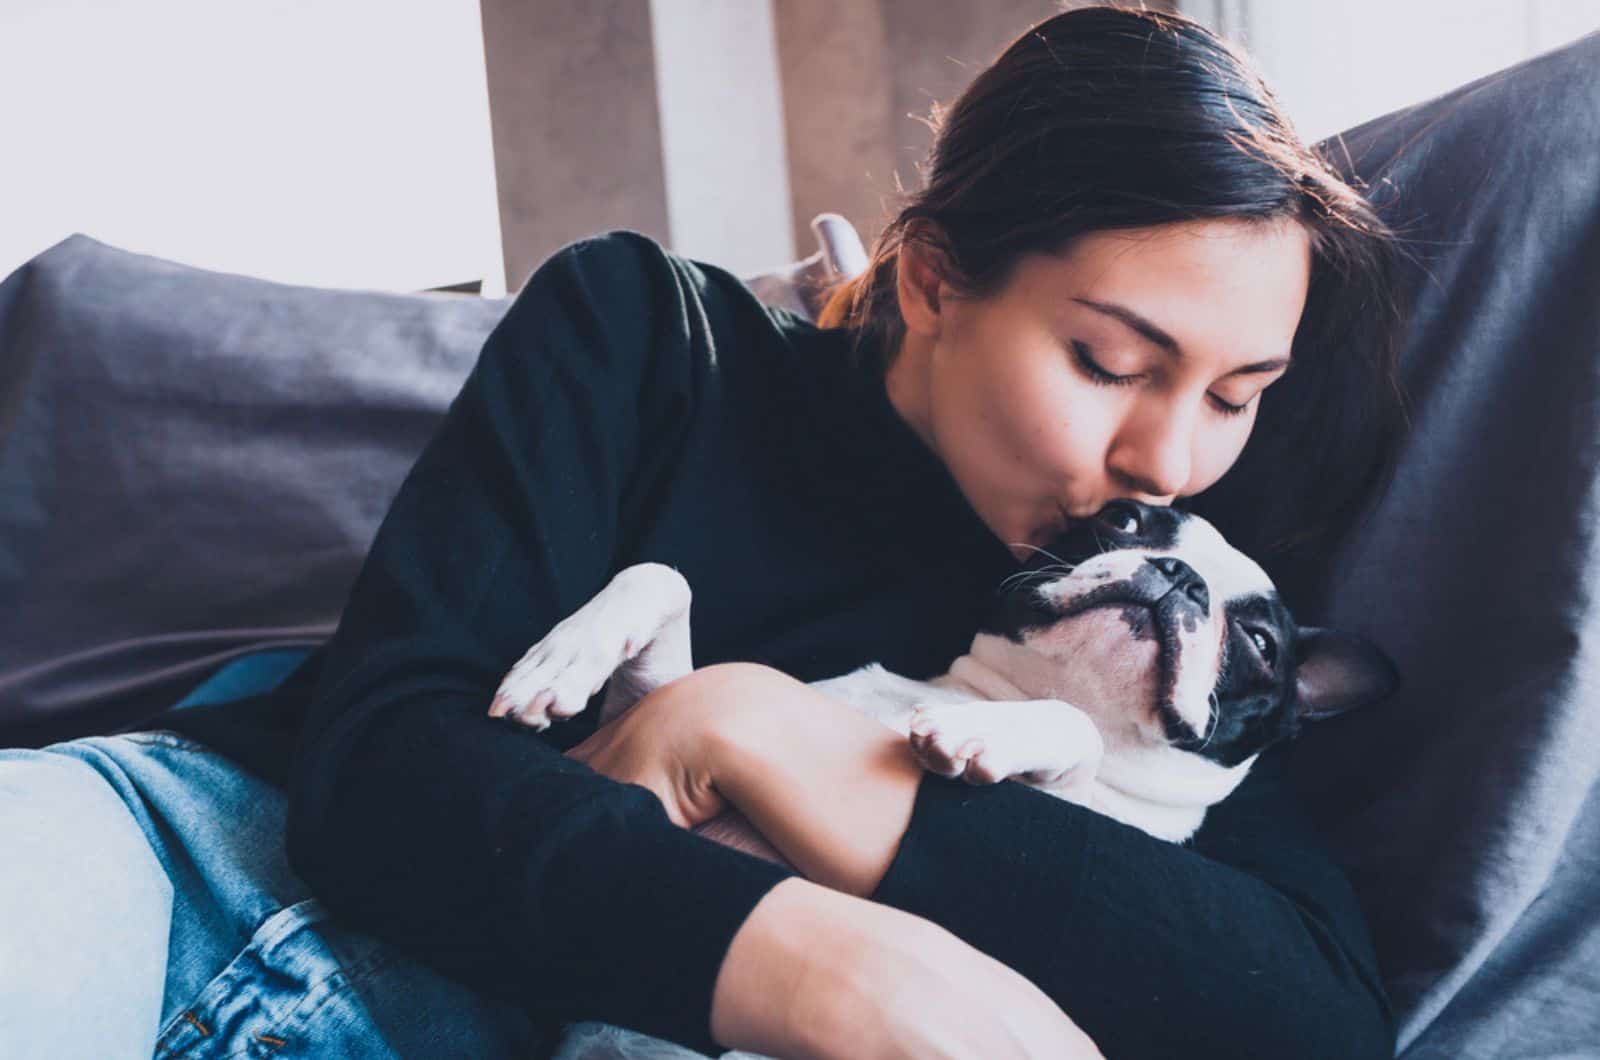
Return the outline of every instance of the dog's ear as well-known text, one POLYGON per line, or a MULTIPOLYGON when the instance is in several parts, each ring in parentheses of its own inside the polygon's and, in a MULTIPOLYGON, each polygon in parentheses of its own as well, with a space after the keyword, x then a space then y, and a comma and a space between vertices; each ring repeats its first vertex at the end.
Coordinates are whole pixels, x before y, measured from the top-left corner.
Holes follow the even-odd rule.
POLYGON ((1299 717, 1308 720, 1320 720, 1384 699, 1399 687, 1400 677, 1397 667, 1376 644, 1357 634, 1313 627, 1297 627, 1296 693, 1299 717))

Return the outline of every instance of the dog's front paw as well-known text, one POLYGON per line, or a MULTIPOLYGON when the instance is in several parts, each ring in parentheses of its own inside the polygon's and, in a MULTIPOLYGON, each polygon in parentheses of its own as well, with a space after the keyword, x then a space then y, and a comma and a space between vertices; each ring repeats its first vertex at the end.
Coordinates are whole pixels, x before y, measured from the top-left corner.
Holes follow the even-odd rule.
POLYGON ((1092 719, 1081 710, 1060 700, 931 702, 916 705, 909 723, 909 739, 914 754, 927 770, 952 779, 958 776, 972 784, 993 784, 1012 777, 1034 786, 1087 783, 1096 773, 1104 751, 1103 741, 1092 719))
POLYGON ((982 704, 950 703, 920 704, 914 712, 909 725, 909 742, 914 754, 926 770, 948 778, 959 777, 971 784, 994 784, 1006 779, 1019 771, 991 735, 992 726, 984 713, 982 704))
POLYGON ((665 680, 691 669, 686 617, 692 593, 680 572, 661 563, 644 562, 624 568, 588 603, 552 628, 546 636, 531 647, 504 677, 490 705, 489 716, 505 716, 541 731, 553 722, 579 714, 617 669, 641 656, 640 662, 654 654, 666 656, 647 676, 653 680, 665 680), (667 633, 665 650, 660 647, 663 630, 667 633))
POLYGON ((555 720, 562 720, 580 713, 622 662, 632 658, 642 647, 629 638, 615 639, 588 623, 569 620, 557 625, 546 637, 534 645, 508 673, 497 690, 489 711, 490 717, 507 717, 542 732, 555 720))

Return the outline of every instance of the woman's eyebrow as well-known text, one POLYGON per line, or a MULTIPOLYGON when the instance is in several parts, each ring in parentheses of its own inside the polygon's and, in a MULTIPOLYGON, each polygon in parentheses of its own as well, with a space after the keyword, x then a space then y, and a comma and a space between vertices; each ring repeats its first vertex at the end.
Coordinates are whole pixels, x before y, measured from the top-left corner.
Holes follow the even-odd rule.
MULTIPOLYGON (((1178 342, 1156 325, 1127 307, 1113 303, 1107 303, 1076 297, 1073 301, 1118 320, 1158 347, 1178 358, 1183 358, 1185 354, 1178 342)), ((1228 373, 1229 375, 1265 373, 1288 367, 1291 363, 1287 357, 1257 362, 1239 367, 1228 373)))

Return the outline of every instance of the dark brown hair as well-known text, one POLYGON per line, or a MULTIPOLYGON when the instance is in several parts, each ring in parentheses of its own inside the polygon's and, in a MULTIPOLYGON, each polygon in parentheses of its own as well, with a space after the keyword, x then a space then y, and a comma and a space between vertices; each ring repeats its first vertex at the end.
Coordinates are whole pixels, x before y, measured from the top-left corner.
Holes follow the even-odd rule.
POLYGON ((1403 311, 1394 291, 1398 251, 1395 236, 1361 195, 1300 139, 1249 59, 1192 19, 1147 11, 1102 6, 1073 9, 1032 26, 979 75, 952 106, 933 108, 934 145, 921 169, 924 180, 877 239, 866 271, 830 292, 818 325, 851 329, 851 348, 865 370, 883 371, 905 335, 895 287, 899 250, 912 241, 928 249, 951 285, 967 297, 983 298, 1002 290, 1025 254, 1063 254, 1077 237, 1094 231, 1213 219, 1301 223, 1311 236, 1312 266, 1306 305, 1294 338, 1291 369, 1263 395, 1250 441, 1229 473, 1203 495, 1178 502, 1212 519, 1233 542, 1268 567, 1270 555, 1325 548, 1347 530, 1371 497, 1389 484, 1405 414, 1396 366, 1403 311))

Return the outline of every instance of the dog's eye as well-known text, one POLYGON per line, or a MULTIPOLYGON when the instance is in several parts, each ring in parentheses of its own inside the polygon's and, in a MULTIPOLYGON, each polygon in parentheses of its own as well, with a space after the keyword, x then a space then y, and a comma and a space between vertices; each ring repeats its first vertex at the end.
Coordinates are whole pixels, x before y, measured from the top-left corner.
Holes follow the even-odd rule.
POLYGON ((1104 506, 1099 515, 1100 520, 1120 533, 1135 536, 1143 529, 1138 510, 1125 502, 1111 502, 1104 506))
POLYGON ((1258 629, 1251 629, 1247 632, 1263 659, 1269 667, 1274 665, 1277 657, 1276 646, 1271 637, 1258 629))

